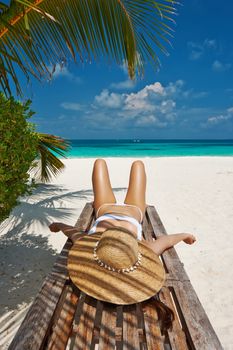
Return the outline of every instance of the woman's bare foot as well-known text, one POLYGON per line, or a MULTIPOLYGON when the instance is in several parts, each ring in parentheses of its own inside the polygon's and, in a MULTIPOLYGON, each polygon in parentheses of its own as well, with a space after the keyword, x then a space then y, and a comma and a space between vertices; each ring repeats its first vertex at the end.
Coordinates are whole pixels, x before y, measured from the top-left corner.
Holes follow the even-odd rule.
POLYGON ((190 245, 194 243, 196 241, 196 237, 194 235, 190 234, 186 234, 186 236, 183 240, 186 244, 190 244, 190 245))

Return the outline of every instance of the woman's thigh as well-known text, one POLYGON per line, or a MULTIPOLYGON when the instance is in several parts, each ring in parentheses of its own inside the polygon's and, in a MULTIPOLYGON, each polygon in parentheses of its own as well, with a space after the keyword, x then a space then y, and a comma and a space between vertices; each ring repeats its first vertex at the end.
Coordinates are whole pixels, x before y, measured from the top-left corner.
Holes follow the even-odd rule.
POLYGON ((132 165, 131 167, 129 183, 128 189, 125 200, 125 203, 135 205, 139 207, 144 215, 146 206, 146 176, 145 169, 144 165, 142 161, 135 161, 132 165))
POLYGON ((116 199, 111 186, 108 170, 105 160, 101 159, 97 159, 94 164, 92 176, 92 180, 94 196, 94 207, 96 211, 97 211, 100 206, 106 203, 115 203, 116 199))

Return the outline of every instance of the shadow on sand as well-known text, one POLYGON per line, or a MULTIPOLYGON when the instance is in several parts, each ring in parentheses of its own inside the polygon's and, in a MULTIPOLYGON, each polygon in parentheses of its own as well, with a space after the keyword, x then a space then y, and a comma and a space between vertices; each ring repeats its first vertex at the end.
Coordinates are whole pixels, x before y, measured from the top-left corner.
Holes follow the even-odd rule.
MULTIPOLYGON (((1 292, 0 305, 0 317, 7 312, 17 309, 21 305, 30 303, 38 292, 44 278, 50 270, 56 257, 57 252, 49 243, 49 236, 48 225, 54 221, 75 222, 79 215, 85 203, 93 200, 93 193, 91 189, 77 191, 71 192, 63 187, 49 184, 41 184, 36 188, 31 196, 22 198, 20 204, 12 212, 10 217, 3 222, 0 226, 0 288, 1 292), (39 234, 39 232, 45 232, 45 235, 39 234)), ((124 191, 126 188, 116 188, 113 192, 124 191)))

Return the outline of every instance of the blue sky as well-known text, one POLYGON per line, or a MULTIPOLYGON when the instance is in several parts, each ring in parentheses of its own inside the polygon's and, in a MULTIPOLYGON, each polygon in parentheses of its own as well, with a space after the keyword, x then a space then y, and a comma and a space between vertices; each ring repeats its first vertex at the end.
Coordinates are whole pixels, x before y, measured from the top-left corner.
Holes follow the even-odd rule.
POLYGON ((179 8, 179 15, 176 20, 174 36, 168 57, 159 52, 161 67, 159 72, 155 72, 150 66, 146 65, 144 78, 133 82, 129 80, 124 66, 108 65, 104 62, 93 63, 82 66, 71 62, 61 71, 57 70, 52 81, 40 84, 34 80, 28 90, 28 97, 32 99, 32 109, 36 111, 36 115, 32 119, 36 124, 39 131, 55 134, 69 139, 109 139, 121 138, 168 139, 172 138, 183 139, 215 139, 233 138, 233 43, 232 39, 233 27, 232 15, 233 11, 233 2, 229 1, 223 3, 211 0, 186 0, 179 8))

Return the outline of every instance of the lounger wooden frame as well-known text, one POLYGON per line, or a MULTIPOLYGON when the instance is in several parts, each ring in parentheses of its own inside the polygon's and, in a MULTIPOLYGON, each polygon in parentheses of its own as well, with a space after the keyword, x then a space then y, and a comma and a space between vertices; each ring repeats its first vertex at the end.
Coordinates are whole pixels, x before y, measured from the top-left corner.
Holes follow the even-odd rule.
MULTIPOLYGON (((118 306, 105 303, 96 300, 79 291, 72 283, 69 278, 66 266, 68 253, 71 243, 68 239, 52 270, 45 280, 40 291, 20 327, 8 350, 62 350, 66 349, 81 350, 120 350, 167 350, 171 349, 182 350, 219 350, 223 349, 197 296, 174 248, 170 249, 163 254, 162 258, 167 274, 166 284, 160 293, 160 299, 173 309, 175 313, 175 319, 172 330, 162 336, 157 320, 157 314, 150 302, 139 303, 131 306, 118 306)), ((143 223, 143 230, 145 239, 150 240, 166 233, 163 225, 154 207, 148 206, 143 223)), ((88 229, 92 222, 94 215, 91 204, 86 204, 76 224, 79 230, 88 229)))

